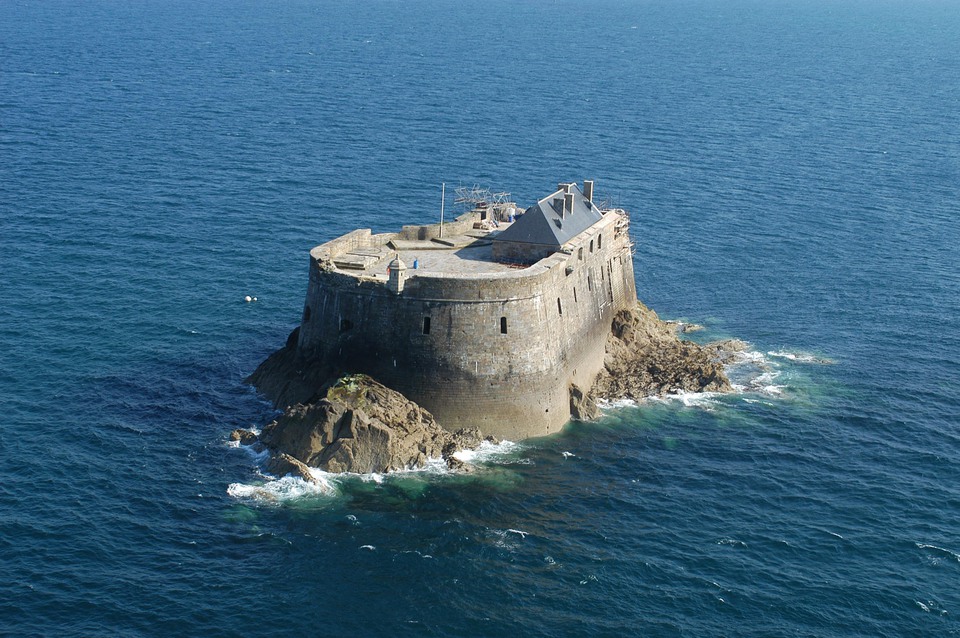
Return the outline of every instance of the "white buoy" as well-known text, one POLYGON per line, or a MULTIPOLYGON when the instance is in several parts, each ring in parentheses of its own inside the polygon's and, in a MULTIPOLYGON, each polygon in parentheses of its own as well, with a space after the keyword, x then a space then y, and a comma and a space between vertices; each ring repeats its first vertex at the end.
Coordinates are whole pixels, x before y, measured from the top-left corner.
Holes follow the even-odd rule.
POLYGON ((253 301, 253 298, 251 296, 247 295, 245 298, 245 301, 249 303, 249 302, 253 301))

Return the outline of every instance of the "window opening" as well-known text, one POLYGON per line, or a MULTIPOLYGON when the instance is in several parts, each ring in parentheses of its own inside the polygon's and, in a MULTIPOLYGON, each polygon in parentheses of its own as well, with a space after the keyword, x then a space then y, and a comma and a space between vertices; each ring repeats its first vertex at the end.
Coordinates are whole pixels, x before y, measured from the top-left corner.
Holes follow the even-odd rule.
POLYGON ((431 317, 423 317, 422 334, 426 335, 430 334, 431 322, 431 317))
POLYGON ((346 319, 341 319, 340 324, 340 333, 345 333, 353 328, 353 324, 350 320, 346 319))
POLYGON ((557 300, 558 312, 558 313, 561 317, 562 315, 562 307, 561 300, 558 296, 557 300))
POLYGON ((507 334, 507 318, 504 316, 500 318, 500 333, 503 334, 507 334))

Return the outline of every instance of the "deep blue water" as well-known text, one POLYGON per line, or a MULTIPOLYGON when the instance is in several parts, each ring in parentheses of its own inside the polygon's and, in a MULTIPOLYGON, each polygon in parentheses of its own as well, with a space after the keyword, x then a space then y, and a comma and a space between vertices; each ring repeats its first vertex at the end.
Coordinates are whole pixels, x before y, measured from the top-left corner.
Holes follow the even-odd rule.
POLYGON ((663 636, 932 636, 960 634, 960 61, 960 8, 954 1, 708 0, 484 1, 233 2, 9 0, 0 4, 0 614, 2 635, 663 636), (432 473, 339 479, 321 494, 266 480, 249 454, 225 444, 232 428, 264 425, 273 412, 241 381, 299 319, 309 248, 360 225, 384 231, 437 216, 440 183, 491 186, 528 205, 561 181, 596 177, 598 192, 632 212, 638 294, 662 315, 706 324, 698 339, 737 337, 751 342, 755 360, 736 372, 745 392, 611 409, 599 423, 573 424, 558 436, 500 449, 471 477, 432 473))

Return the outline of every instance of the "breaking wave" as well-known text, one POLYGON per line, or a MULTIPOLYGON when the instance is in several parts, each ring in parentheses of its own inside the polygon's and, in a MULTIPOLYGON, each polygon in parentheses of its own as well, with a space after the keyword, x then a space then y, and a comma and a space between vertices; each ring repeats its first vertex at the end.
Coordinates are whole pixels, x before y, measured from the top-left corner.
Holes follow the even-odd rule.
MULTIPOLYGON (((282 503, 305 498, 336 497, 342 493, 345 482, 353 480, 369 483, 382 484, 394 477, 414 475, 427 476, 441 476, 458 474, 457 470, 451 470, 441 458, 429 458, 423 467, 396 470, 388 473, 331 473, 315 468, 309 468, 313 481, 308 481, 298 477, 289 476, 277 477, 270 474, 263 469, 269 457, 269 451, 252 446, 244 446, 232 440, 226 445, 244 450, 249 454, 257 466, 257 480, 253 483, 231 483, 227 489, 227 494, 234 498, 262 503, 282 503)), ((483 441, 477 448, 462 450, 453 455, 459 460, 472 465, 524 464, 530 461, 516 455, 523 448, 520 444, 507 440, 496 443, 483 441)))

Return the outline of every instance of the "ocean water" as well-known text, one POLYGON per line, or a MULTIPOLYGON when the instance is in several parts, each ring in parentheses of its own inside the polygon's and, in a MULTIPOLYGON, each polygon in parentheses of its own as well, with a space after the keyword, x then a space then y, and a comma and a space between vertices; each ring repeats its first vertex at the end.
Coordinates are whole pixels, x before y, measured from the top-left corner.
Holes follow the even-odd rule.
POLYGON ((960 116, 960 10, 948 0, 706 0, 266 1, 36 2, 0 2, 0 625, 0 635, 101 636, 492 636, 938 636, 960 634, 960 116), (731 370, 741 392, 609 406, 600 422, 571 424, 558 436, 479 450, 474 476, 428 470, 388 476, 325 477, 319 489, 262 475, 255 456, 226 442, 232 428, 263 426, 274 413, 242 380, 298 322, 311 247, 358 226, 384 231, 437 217, 441 182, 502 188, 527 205, 562 181, 595 178, 600 195, 631 211, 638 293, 661 316, 704 324, 699 340, 734 337, 751 342, 751 353, 731 370))

